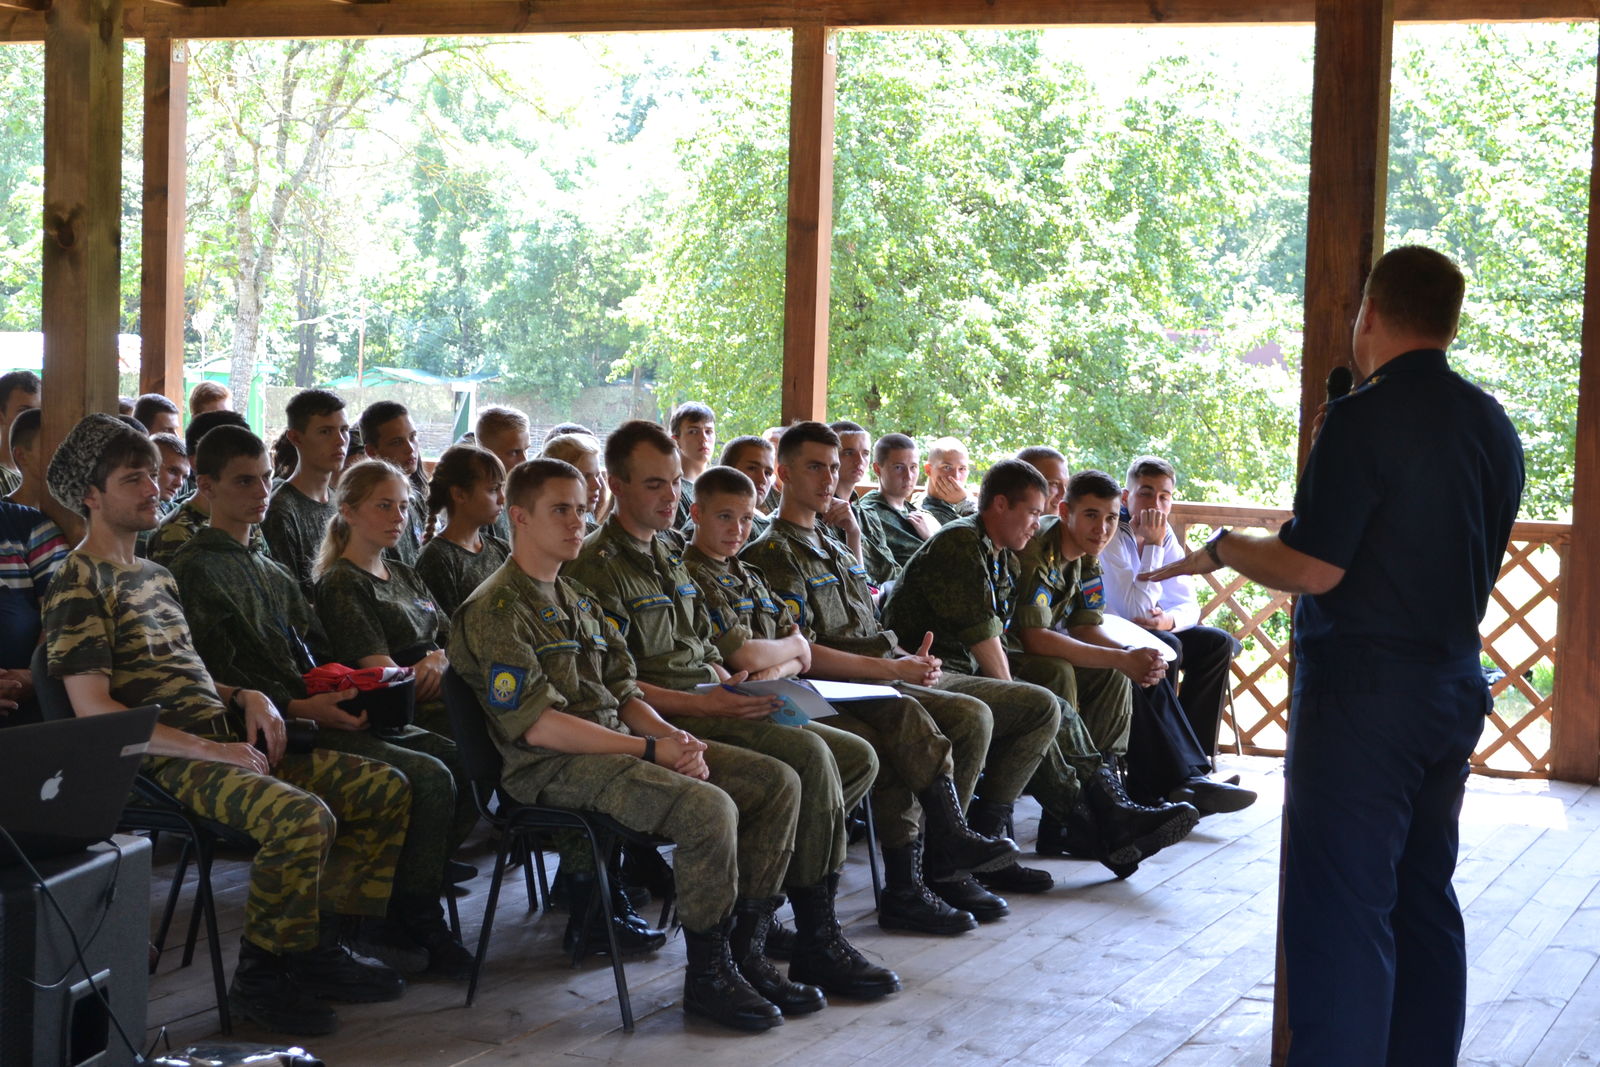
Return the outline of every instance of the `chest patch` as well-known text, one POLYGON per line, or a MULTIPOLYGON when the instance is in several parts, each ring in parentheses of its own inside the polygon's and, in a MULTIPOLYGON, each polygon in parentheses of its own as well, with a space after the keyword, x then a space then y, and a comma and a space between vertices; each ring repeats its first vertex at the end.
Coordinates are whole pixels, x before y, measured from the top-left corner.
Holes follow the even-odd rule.
POLYGON ((578 652, 580 648, 578 641, 568 640, 563 640, 540 645, 535 648, 536 655, 542 656, 548 653, 578 652))
POLYGON ((692 583, 682 583, 677 588, 678 595, 685 598, 692 598, 698 595, 698 588, 692 583))
POLYGON ((631 599, 626 602, 628 609, 635 612, 642 610, 646 610, 671 606, 672 602, 666 595, 657 593, 631 599))
POLYGON ((541 620, 547 622, 554 622, 559 620, 561 616, 559 611, 555 606, 547 605, 540 608, 538 613, 541 620))
POLYGON ((809 577, 806 579, 808 586, 815 589, 841 584, 839 579, 834 573, 825 573, 809 577))

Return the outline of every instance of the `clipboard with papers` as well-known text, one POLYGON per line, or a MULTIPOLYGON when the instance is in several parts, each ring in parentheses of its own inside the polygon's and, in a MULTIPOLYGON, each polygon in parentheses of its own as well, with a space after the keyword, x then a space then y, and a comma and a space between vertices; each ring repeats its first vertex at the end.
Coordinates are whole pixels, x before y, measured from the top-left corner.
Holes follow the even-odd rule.
MULTIPOLYGON (((765 681, 746 681, 730 687, 741 693, 776 696, 783 701, 783 707, 770 717, 777 724, 797 726, 838 714, 833 704, 864 700, 894 698, 901 695, 890 686, 824 680, 790 678, 765 681)), ((724 687, 716 682, 696 686, 696 692, 710 692, 724 687)))

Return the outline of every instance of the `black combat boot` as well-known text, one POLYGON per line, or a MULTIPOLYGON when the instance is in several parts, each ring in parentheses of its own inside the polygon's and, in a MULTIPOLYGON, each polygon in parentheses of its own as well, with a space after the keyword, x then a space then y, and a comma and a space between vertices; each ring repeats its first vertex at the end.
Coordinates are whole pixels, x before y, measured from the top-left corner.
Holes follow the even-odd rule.
POLYGON ((885 867, 885 885, 879 900, 878 921, 881 928, 939 935, 955 935, 975 929, 978 921, 968 912, 953 908, 933 893, 922 880, 922 842, 920 838, 906 846, 882 848, 885 867))
POLYGON ((687 957, 683 1006, 686 1013, 698 1015, 734 1029, 750 1031, 764 1031, 783 1024, 783 1012, 753 989, 732 961, 728 937, 731 917, 704 932, 683 931, 687 957))
POLYGON ((247 939, 241 939, 239 959, 229 990, 229 1005, 236 1019, 246 1019, 270 1031, 298 1036, 320 1036, 333 1033, 338 1027, 338 1017, 334 1010, 297 984, 288 966, 287 957, 268 952, 247 939))
POLYGON ((454 934, 447 923, 439 897, 396 896, 391 899, 387 923, 398 928, 398 932, 421 950, 425 958, 421 972, 455 981, 464 981, 470 978, 474 957, 454 934))
POLYGON ((1065 857, 1084 860, 1097 860, 1101 847, 1093 821, 1080 797, 1075 803, 1065 825, 1047 810, 1042 810, 1038 826, 1036 850, 1040 856, 1065 857))
POLYGON ((790 972, 791 979, 819 986, 828 993, 863 1000, 877 999, 901 990, 900 980, 894 972, 870 962, 847 940, 837 920, 834 906, 840 875, 835 871, 817 886, 792 888, 790 893, 795 912, 797 932, 790 972))
POLYGON ((1135 865, 1164 848, 1184 839, 1194 828, 1199 819, 1198 810, 1186 803, 1151 806, 1139 804, 1129 797, 1120 778, 1111 766, 1103 765, 1083 783, 1083 801, 1093 819, 1103 845, 1104 855, 1098 858, 1114 871, 1129 864, 1135 865))
POLYGON ((784 925, 781 919, 774 917, 768 931, 765 946, 765 953, 769 959, 787 961, 792 960, 795 942, 795 931, 784 925))
POLYGON ((290 974, 300 990, 314 997, 348 1003, 375 1003, 398 999, 404 993, 405 981, 399 972, 377 960, 357 954, 341 941, 338 933, 340 917, 325 914, 322 920, 318 947, 311 950, 283 955, 290 974))
POLYGON ((764 954, 765 942, 775 909, 783 898, 744 899, 736 901, 730 944, 731 955, 741 974, 762 997, 776 1005, 785 1016, 814 1013, 828 1006, 823 991, 816 986, 787 978, 764 954))
MULTIPOLYGON (((566 886, 571 910, 563 936, 563 949, 570 955, 581 952, 586 955, 609 955, 610 947, 603 910, 594 899, 598 886, 597 876, 592 872, 572 872, 568 877, 566 886)), ((626 893, 617 882, 611 881, 612 922, 619 951, 625 956, 658 950, 666 943, 666 932, 652 928, 634 911, 626 893)))
POLYGON ((995 869, 1015 861, 1021 855, 1016 843, 1006 836, 990 837, 977 832, 969 826, 961 807, 954 782, 945 775, 916 795, 926 814, 926 848, 935 868, 953 874, 995 869))
POLYGON ((987 890, 972 874, 938 869, 933 866, 933 861, 925 852, 923 870, 924 882, 932 893, 955 910, 969 912, 980 923, 995 922, 1009 914, 1009 905, 1005 899, 987 890))
MULTIPOLYGON (((1034 894, 1047 892, 1054 887, 1053 877, 1046 871, 1024 867, 1015 862, 1005 866, 977 873, 976 880, 985 888, 999 892, 1024 893, 1034 894)), ((992 836, 1002 834, 1011 817, 1013 806, 974 798, 968 813, 969 824, 976 832, 992 836)))

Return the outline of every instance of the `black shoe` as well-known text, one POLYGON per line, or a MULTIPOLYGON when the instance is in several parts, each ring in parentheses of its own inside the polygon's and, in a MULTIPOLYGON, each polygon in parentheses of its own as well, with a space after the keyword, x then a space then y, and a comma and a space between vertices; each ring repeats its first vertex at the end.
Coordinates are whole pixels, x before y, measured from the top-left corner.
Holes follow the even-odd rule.
POLYGON ((1098 831, 1104 853, 1099 859, 1114 871, 1134 865, 1188 836, 1199 820, 1199 812, 1187 803, 1150 806, 1135 803, 1128 795, 1112 767, 1102 766, 1084 785, 1084 801, 1098 831))
POLYGON ((228 993, 230 1009, 236 1019, 246 1019, 270 1031, 298 1036, 321 1036, 334 1033, 338 1026, 337 1014, 333 1009, 302 988, 292 976, 285 957, 268 952, 247 940, 242 940, 238 963, 228 993))
POLYGON ((926 844, 930 860, 937 869, 954 873, 969 873, 1001 867, 1016 860, 1021 854, 1014 841, 1005 836, 986 836, 970 827, 961 808, 954 782, 945 775, 916 795, 926 814, 926 844))
POLYGON ((405 982, 400 973, 377 960, 356 954, 348 946, 336 941, 332 944, 303 952, 288 954, 284 957, 293 982, 309 996, 346 1003, 376 1003, 399 999, 405 988, 405 982))
MULTIPOLYGON (((1035 894, 1047 892, 1054 887, 1054 878, 1046 871, 1024 867, 1014 861, 1007 865, 978 873, 974 876, 981 887, 991 891, 1035 894)), ((974 798, 968 814, 969 825, 977 832, 991 836, 1001 834, 1010 819, 1013 806, 974 798)), ((967 907, 982 922, 988 920, 976 910, 967 907)), ((940 893, 949 903, 956 904, 949 897, 940 893)))
POLYGON ((763 1031, 782 1025, 784 1020, 781 1010, 754 990, 732 961, 728 941, 729 919, 704 932, 684 931, 687 960, 683 1006, 686 1013, 701 1016, 728 1027, 748 1031, 763 1031))
POLYGON ((757 993, 780 1009, 785 1016, 807 1014, 822 1010, 828 1005, 823 991, 815 985, 802 983, 785 976, 764 954, 765 941, 774 911, 783 898, 747 899, 736 901, 729 947, 730 953, 739 971, 757 993))
POLYGON ((969 913, 981 924, 997 921, 1009 914, 1008 902, 986 889, 969 873, 946 878, 926 877, 927 886, 937 896, 955 909, 969 913))
POLYGON ((852 814, 846 817, 847 842, 852 845, 858 843, 866 837, 867 827, 866 819, 858 815, 852 814))
POLYGON ((797 927, 793 958, 789 973, 792 980, 817 986, 831 994, 863 1000, 877 999, 899 991, 902 985, 896 973, 866 959, 846 938, 837 920, 834 904, 840 875, 834 871, 821 885, 791 889, 797 927))
POLYGON ((353 950, 361 956, 379 961, 406 977, 419 975, 427 971, 430 961, 429 952, 413 938, 402 923, 392 916, 363 919, 350 943, 353 950))
POLYGON ((454 981, 465 981, 471 977, 474 957, 454 934, 445 918, 444 910, 437 897, 399 898, 391 901, 390 912, 406 934, 426 954, 424 973, 454 981))
POLYGON ((1257 792, 1230 783, 1213 781, 1202 776, 1191 779, 1167 796, 1167 800, 1176 803, 1189 803, 1204 817, 1211 814, 1236 812, 1252 805, 1257 799, 1257 792))
POLYGON ((458 860, 447 860, 445 870, 445 883, 453 885, 458 885, 476 878, 479 872, 476 866, 458 860))
POLYGON ((775 917, 768 930, 765 945, 765 953, 770 960, 790 961, 793 957, 796 936, 795 931, 783 924, 782 920, 775 917))
MULTIPOLYGON (((610 950, 603 910, 597 904, 591 908, 591 901, 597 889, 597 878, 592 872, 572 873, 567 882, 572 907, 563 936, 563 948, 570 956, 579 952, 589 955, 608 955, 610 950), (587 916, 587 935, 582 934, 587 916)), ((632 908, 626 895, 615 883, 611 883, 612 925, 616 933, 618 949, 624 956, 656 951, 665 944, 667 937, 664 931, 651 928, 632 908)))
POLYGON ((922 845, 920 839, 909 845, 895 848, 882 848, 885 866, 885 885, 879 899, 878 922, 881 928, 939 935, 954 935, 977 929, 977 920, 968 912, 953 908, 933 893, 922 880, 922 845))

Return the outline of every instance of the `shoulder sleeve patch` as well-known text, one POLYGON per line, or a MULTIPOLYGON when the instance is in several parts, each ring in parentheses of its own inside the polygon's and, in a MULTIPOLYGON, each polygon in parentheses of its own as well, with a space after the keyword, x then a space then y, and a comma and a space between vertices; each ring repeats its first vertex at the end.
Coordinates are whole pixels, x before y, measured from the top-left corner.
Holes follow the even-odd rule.
POLYGON ((790 592, 778 592, 778 597, 794 618, 797 625, 804 628, 807 620, 806 606, 807 602, 805 598, 790 592))
POLYGON ((526 680, 526 669, 496 663, 491 665, 488 671, 488 684, 486 689, 491 707, 506 710, 513 710, 520 704, 522 693, 526 680))
POLYGON ((1103 577, 1097 575, 1084 583, 1081 589, 1084 603, 1089 610, 1104 611, 1106 606, 1103 577))
POLYGON ((1033 603, 1038 606, 1043 608, 1047 608, 1051 607, 1052 601, 1049 589, 1046 585, 1040 583, 1035 592, 1033 598, 1033 603))

